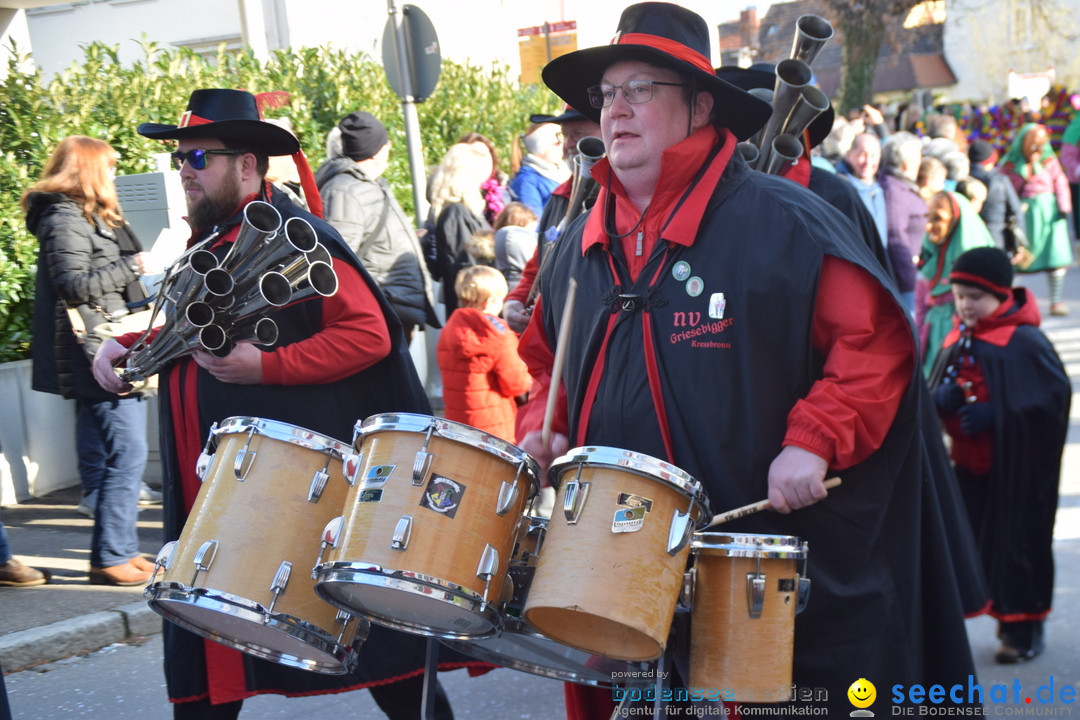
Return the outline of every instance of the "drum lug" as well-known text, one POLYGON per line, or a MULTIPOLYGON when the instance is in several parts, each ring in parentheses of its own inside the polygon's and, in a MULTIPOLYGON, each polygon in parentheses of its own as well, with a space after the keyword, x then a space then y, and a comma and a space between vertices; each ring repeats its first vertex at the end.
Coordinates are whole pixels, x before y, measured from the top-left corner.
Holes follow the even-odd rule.
POLYGON ((757 619, 761 617, 765 598, 766 582, 766 576, 758 571, 753 573, 747 573, 747 591, 748 613, 750 618, 757 619))
POLYGON ((283 561, 277 571, 270 586, 270 590, 273 595, 270 605, 267 610, 267 616, 273 613, 274 607, 279 597, 286 589, 291 574, 292 566, 291 562, 283 561))
POLYGON ((428 475, 433 457, 433 455, 422 448, 417 453, 414 461, 412 477, 412 485, 419 486, 423 484, 424 478, 428 475))
POLYGON ((680 600, 683 606, 688 610, 692 610, 693 606, 694 594, 696 586, 696 568, 691 568, 684 574, 680 600))
POLYGON ((339 610, 334 620, 341 625, 341 631, 337 638, 338 644, 344 645, 346 632, 349 624, 353 619, 357 619, 357 628, 354 636, 353 647, 358 647, 367 641, 370 631, 370 623, 365 617, 353 615, 343 610, 339 610))
POLYGON ((253 426, 248 432, 248 437, 244 446, 238 450, 233 466, 234 474, 237 480, 243 482, 251 468, 258 453, 251 450, 250 446, 256 430, 253 426))
POLYGON ((795 611, 796 615, 802 612, 805 608, 807 604, 811 587, 811 580, 806 577, 798 577, 798 587, 796 607, 795 611))
POLYGON ((567 524, 572 525, 576 525, 587 500, 590 483, 575 479, 567 483, 566 482, 563 509, 567 524))
POLYGON ((391 548, 397 550, 406 550, 411 536, 412 516, 405 515, 401 517, 397 523, 392 536, 391 548))
POLYGON ((343 472, 345 479, 350 487, 355 485, 357 476, 363 464, 363 452, 355 454, 351 453, 346 454, 343 458, 343 472))
POLYGON ((318 503, 329 479, 329 475, 327 471, 329 461, 326 468, 315 472, 309 489, 308 502, 313 503, 318 503))
POLYGON ((517 485, 503 481, 500 487, 497 503, 496 514, 500 516, 506 515, 512 508, 516 504, 519 494, 517 485))
POLYGON ((177 542, 178 541, 171 541, 162 546, 162 547, 156 555, 154 573, 149 582, 153 583, 159 570, 168 570, 171 565, 177 542))
POLYGON ((670 524, 667 550, 670 555, 675 556, 688 544, 692 536, 694 528, 693 520, 689 513, 685 514, 675 510, 670 524))
POLYGON ((218 540, 210 540, 203 543, 197 551, 193 560, 195 567, 195 572, 192 578, 190 585, 194 587, 197 579, 200 572, 205 572, 209 570, 215 558, 218 545, 218 540))
POLYGON ((322 532, 321 541, 321 547, 317 558, 312 570, 312 579, 317 578, 317 567, 322 564, 323 556, 327 548, 336 548, 340 535, 343 523, 343 516, 339 516, 329 521, 322 532))
POLYGON ((197 461, 196 466, 196 474, 201 483, 204 481, 208 469, 214 457, 217 443, 216 439, 217 423, 215 422, 210 429, 206 444, 197 461))
POLYGON ((491 545, 486 543, 479 562, 476 573, 477 577, 485 580, 485 586, 483 596, 483 603, 485 607, 487 603, 489 591, 492 578, 497 575, 499 564, 499 555, 498 550, 491 545))

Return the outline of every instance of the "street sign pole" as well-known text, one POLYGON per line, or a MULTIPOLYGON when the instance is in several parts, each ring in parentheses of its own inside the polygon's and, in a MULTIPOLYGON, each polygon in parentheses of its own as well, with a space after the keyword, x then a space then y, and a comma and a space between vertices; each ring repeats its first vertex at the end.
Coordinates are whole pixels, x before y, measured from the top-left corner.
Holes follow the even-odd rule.
POLYGON ((421 137, 411 76, 405 32, 405 22, 403 10, 396 4, 396 0, 388 0, 388 11, 393 27, 394 56, 397 64, 397 76, 401 86, 398 93, 402 100, 407 149, 413 189, 415 220, 417 229, 422 227, 427 218, 428 204, 426 197, 426 169, 424 164, 421 137))

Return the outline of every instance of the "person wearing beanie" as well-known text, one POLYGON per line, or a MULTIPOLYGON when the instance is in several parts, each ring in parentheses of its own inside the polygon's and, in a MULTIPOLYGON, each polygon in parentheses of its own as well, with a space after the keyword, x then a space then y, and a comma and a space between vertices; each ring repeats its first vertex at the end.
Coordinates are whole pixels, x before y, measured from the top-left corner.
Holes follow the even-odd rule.
POLYGON ((357 111, 346 116, 338 124, 328 145, 331 155, 316 172, 315 177, 324 208, 325 219, 339 232, 382 290, 402 325, 408 343, 418 327, 441 327, 434 308, 433 285, 415 229, 382 176, 388 165, 392 146, 385 126, 369 112, 357 111))
POLYGON ((1025 206, 1025 233, 1029 246, 1017 263, 1018 271, 1026 273, 1047 272, 1051 316, 1068 315, 1069 309, 1062 297, 1067 269, 1073 262, 1071 222, 1069 216, 1073 209, 1068 180, 1050 145, 1048 132, 1044 126, 1034 123, 1028 123, 1022 127, 1001 162, 1001 169, 1011 182, 1025 206))
POLYGON ((996 246, 1004 250, 1010 257, 1014 257, 1028 245, 1024 229, 1024 221, 1022 204, 1012 184, 1004 174, 995 167, 998 160, 997 152, 989 142, 977 138, 970 143, 968 151, 971 176, 983 183, 986 188, 986 197, 978 212, 995 242, 996 246))
POLYGON ((998 620, 999 645, 994 658, 1003 665, 1031 659, 1045 648, 1043 624, 1051 609, 1054 574, 1052 541, 1062 457, 1069 422, 1071 385, 1059 355, 1039 327, 1040 315, 1035 299, 1025 287, 1012 287, 1013 267, 1008 256, 996 247, 983 247, 966 251, 955 262, 949 276, 956 309, 953 324, 930 378, 934 400, 945 429, 952 439, 951 454, 990 590, 989 614, 998 620))

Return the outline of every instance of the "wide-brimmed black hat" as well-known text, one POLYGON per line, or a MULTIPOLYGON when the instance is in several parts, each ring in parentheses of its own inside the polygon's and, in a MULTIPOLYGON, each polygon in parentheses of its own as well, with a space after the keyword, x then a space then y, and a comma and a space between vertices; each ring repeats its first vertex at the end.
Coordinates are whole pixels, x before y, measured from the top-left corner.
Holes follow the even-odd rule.
POLYGON ((599 122, 601 111, 589 104, 587 89, 599 83, 605 70, 617 61, 638 60, 673 69, 693 79, 698 88, 713 95, 715 123, 732 131, 739 140, 745 140, 764 126, 772 110, 767 103, 716 76, 711 63, 710 30, 704 19, 692 11, 670 3, 644 2, 627 7, 620 18, 615 36, 610 45, 579 50, 556 58, 543 68, 542 77, 547 86, 572 107, 594 122, 599 122))
MULTIPOLYGON (((728 82, 740 88, 747 90, 760 88, 774 90, 776 83, 775 65, 770 63, 757 63, 747 68, 742 68, 734 66, 726 66, 716 69, 716 74, 728 82)), ((831 132, 835 119, 835 113, 830 102, 827 108, 812 121, 808 129, 810 148, 817 147, 831 132)))
POLYGON ((176 125, 152 123, 141 123, 137 129, 138 134, 151 138, 160 139, 214 138, 234 141, 261 149, 270 156, 292 155, 301 148, 297 139, 288 129, 263 121, 254 95, 245 91, 226 89, 200 89, 192 92, 187 108, 176 125))
POLYGON ((530 115, 530 122, 537 124, 548 123, 560 124, 566 122, 570 122, 589 119, 570 106, 566 106, 564 112, 559 115, 534 114, 530 115))

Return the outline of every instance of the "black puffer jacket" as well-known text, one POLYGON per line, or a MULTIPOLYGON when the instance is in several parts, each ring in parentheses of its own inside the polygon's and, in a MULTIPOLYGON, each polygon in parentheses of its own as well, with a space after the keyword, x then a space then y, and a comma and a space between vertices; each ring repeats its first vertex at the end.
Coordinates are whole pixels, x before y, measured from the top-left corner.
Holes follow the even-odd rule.
POLYGON ((142 300, 146 296, 138 282, 139 273, 131 257, 142 249, 129 227, 110 228, 96 217, 93 225, 87 221, 80 206, 66 195, 58 193, 33 193, 28 197, 27 229, 39 239, 39 250, 35 291, 32 352, 33 362, 32 386, 35 390, 63 395, 68 398, 106 398, 115 396, 101 389, 92 376, 90 359, 97 345, 92 341, 82 346, 75 338, 67 308, 77 309, 87 330, 128 313, 127 303, 142 300))

